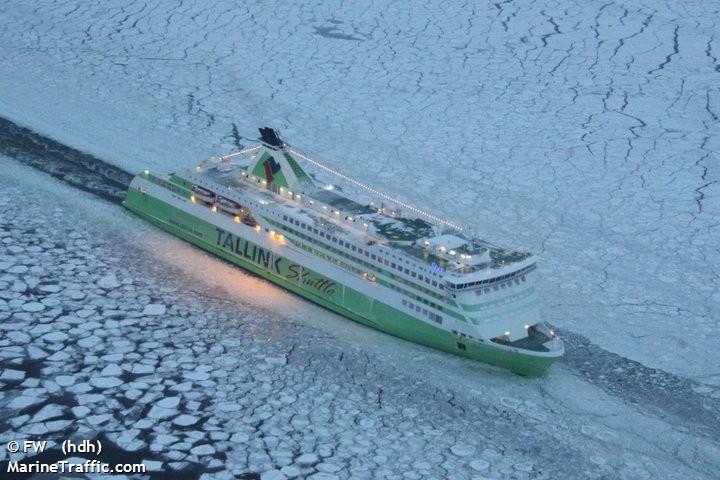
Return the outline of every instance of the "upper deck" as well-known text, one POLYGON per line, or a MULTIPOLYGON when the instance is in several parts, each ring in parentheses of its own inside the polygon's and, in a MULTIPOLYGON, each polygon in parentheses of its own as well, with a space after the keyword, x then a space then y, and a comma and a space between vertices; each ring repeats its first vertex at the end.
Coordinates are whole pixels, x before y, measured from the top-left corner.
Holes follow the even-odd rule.
POLYGON ((239 202, 253 201, 270 208, 274 207, 294 224, 306 225, 352 243, 370 246, 380 255, 385 253, 407 259, 424 267, 426 271, 449 282, 451 288, 464 288, 533 268, 535 259, 528 253, 507 250, 466 234, 456 225, 381 193, 332 170, 281 144, 264 143, 240 152, 201 163, 197 169, 181 176, 193 183, 210 188, 220 195, 239 202), (346 182, 333 183, 326 181, 328 170, 346 182), (298 158, 307 160, 301 168, 298 158), (311 169, 317 163, 321 168, 311 169))

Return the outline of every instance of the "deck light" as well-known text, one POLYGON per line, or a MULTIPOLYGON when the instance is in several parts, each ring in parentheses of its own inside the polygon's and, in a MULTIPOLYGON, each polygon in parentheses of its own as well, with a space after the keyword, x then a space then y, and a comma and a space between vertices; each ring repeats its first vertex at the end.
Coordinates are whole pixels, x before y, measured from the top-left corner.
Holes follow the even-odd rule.
POLYGON ((256 232, 260 232, 261 230, 261 229, 260 225, 256 225, 255 228, 256 232))
POLYGON ((144 170, 144 173, 146 176, 149 175, 149 170, 144 170))
POLYGON ((192 203, 195 203, 193 204, 197 203, 196 200, 195 196, 193 195, 191 195, 190 199, 192 203))
POLYGON ((510 336, 510 332, 508 331, 507 331, 503 334, 508 337, 510 336))
POLYGON ((456 255, 456 254, 455 250, 451 250, 450 249, 449 254, 452 256, 456 255))
POLYGON ((217 206, 215 205, 213 205, 211 209, 212 212, 215 213, 217 212, 217 206))
POLYGON ((531 327, 530 326, 526 324, 527 325, 524 325, 525 330, 527 330, 531 327))
POLYGON ((236 223, 240 223, 240 217, 236 215, 234 218, 234 220, 236 223))

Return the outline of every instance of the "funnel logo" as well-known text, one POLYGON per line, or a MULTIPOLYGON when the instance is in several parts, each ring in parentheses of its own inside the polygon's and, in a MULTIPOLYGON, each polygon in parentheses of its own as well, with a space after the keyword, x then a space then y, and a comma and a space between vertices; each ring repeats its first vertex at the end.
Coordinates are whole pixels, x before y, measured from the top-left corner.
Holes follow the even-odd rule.
POLYGON ((271 156, 265 160, 263 164, 265 172, 266 179, 269 185, 271 184, 274 178, 273 174, 279 172, 281 168, 280 164, 271 156))

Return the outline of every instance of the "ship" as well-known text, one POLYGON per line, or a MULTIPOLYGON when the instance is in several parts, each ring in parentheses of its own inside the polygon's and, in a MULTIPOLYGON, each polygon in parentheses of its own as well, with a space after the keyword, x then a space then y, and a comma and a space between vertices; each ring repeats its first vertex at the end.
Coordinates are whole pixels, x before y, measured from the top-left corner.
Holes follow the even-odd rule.
POLYGON ((256 145, 228 154, 211 158, 184 172, 160 173, 144 170, 134 177, 128 189, 124 206, 147 221, 174 235, 343 316, 396 337, 464 357, 502 367, 524 376, 539 376, 564 354, 563 342, 540 316, 535 281, 536 257, 529 253, 500 247, 465 232, 462 226, 380 191, 313 158, 287 143, 274 129, 265 126, 256 145))

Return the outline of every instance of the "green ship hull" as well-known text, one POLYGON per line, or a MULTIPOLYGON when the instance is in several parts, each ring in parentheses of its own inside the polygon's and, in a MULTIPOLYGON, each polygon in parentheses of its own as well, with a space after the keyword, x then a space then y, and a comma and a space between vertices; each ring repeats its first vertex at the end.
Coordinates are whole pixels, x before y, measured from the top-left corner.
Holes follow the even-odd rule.
POLYGON ((172 234, 330 310, 362 324, 406 340, 464 357, 502 367, 524 376, 536 376, 542 374, 558 357, 540 356, 518 350, 514 351, 467 339, 460 339, 452 333, 431 325, 340 283, 305 268, 250 241, 223 230, 211 223, 137 189, 130 187, 123 205, 134 213, 164 230, 172 234))

